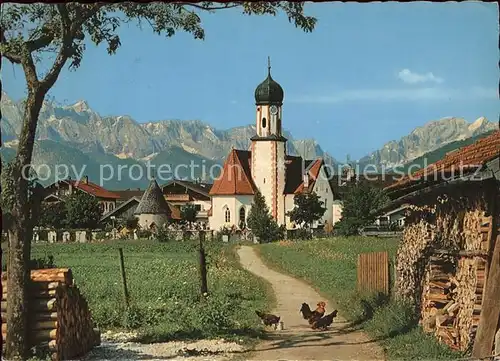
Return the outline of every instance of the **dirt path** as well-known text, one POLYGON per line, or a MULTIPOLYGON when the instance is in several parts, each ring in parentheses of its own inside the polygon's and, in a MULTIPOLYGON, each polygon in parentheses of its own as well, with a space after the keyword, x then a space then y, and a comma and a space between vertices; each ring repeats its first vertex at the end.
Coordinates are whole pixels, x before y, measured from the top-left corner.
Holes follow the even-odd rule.
POLYGON ((303 282, 291 277, 272 270, 263 263, 253 248, 248 246, 243 246, 237 251, 243 267, 254 274, 267 280, 272 285, 277 301, 277 308, 271 311, 280 317, 284 323, 285 331, 270 331, 268 339, 262 342, 256 349, 253 355, 253 360, 384 360, 383 349, 371 340, 361 331, 348 331, 342 329, 348 325, 340 315, 335 320, 330 330, 325 332, 311 330, 299 312, 300 307, 303 302, 309 303, 311 307, 321 300, 327 302, 327 312, 332 311, 331 301, 325 300, 312 288, 303 282))

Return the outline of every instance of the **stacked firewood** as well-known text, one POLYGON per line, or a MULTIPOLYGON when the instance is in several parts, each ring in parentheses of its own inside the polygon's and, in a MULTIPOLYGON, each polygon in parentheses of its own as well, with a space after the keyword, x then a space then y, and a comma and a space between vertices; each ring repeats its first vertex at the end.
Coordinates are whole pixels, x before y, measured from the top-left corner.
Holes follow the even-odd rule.
POLYGON ((467 350, 473 341, 479 320, 485 277, 485 269, 486 263, 482 257, 461 257, 455 266, 453 257, 449 255, 440 255, 431 257, 429 266, 425 274, 422 301, 422 325, 424 330, 435 334, 438 339, 452 348, 463 351, 467 350), (456 271, 452 270, 456 266, 456 271))
POLYGON ((417 291, 421 282, 421 278, 420 263, 423 257, 423 254, 432 242, 435 236, 434 226, 422 219, 405 227, 402 240, 398 249, 396 267, 396 277, 395 284, 398 296, 416 301, 417 291))
MULTIPOLYGON (((100 333, 94 326, 86 300, 81 294, 73 281, 71 270, 62 268, 31 270, 31 282, 29 286, 29 298, 28 303, 29 319, 29 340, 31 347, 48 350, 55 361, 72 359, 84 355, 100 342, 100 333)), ((7 331, 6 322, 7 294, 8 290, 5 272, 2 276, 2 300, 1 304, 2 318, 2 335, 5 343, 7 331)))

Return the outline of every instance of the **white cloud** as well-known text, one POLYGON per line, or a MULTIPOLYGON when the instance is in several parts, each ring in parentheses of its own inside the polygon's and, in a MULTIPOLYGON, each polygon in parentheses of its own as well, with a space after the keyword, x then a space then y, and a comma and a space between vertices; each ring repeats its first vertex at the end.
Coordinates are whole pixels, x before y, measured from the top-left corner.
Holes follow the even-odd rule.
POLYGON ((399 88, 377 89, 361 89, 340 91, 327 95, 308 95, 289 99, 290 102, 297 103, 336 103, 352 101, 436 101, 457 100, 498 99, 498 89, 492 88, 474 87, 467 89, 460 89, 433 87, 424 87, 422 88, 399 88))
POLYGON ((398 78, 404 82, 407 83, 412 84, 423 83, 427 82, 442 83, 444 80, 441 78, 436 76, 431 72, 429 72, 425 74, 420 74, 413 72, 408 69, 402 69, 398 74, 398 78))

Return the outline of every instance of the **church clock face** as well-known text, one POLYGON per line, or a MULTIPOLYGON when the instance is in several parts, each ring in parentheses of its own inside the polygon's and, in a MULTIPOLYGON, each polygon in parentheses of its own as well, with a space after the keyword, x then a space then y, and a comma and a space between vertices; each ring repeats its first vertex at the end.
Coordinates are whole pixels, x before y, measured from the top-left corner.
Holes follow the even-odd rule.
POLYGON ((273 104, 270 108, 270 112, 272 115, 276 115, 278 112, 278 108, 274 105, 273 104))

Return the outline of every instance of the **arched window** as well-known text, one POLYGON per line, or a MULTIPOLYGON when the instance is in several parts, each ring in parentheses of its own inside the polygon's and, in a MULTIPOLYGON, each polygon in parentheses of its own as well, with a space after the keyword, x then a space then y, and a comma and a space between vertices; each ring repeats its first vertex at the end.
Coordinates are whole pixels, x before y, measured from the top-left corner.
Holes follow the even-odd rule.
POLYGON ((239 211, 239 220, 240 228, 243 228, 246 224, 246 217, 245 208, 243 207, 241 207, 239 211))
POLYGON ((266 128, 267 124, 266 118, 264 118, 266 117, 262 118, 262 128, 266 128))
POLYGON ((226 208, 224 212, 225 220, 226 223, 229 223, 230 221, 230 212, 229 208, 226 208))

